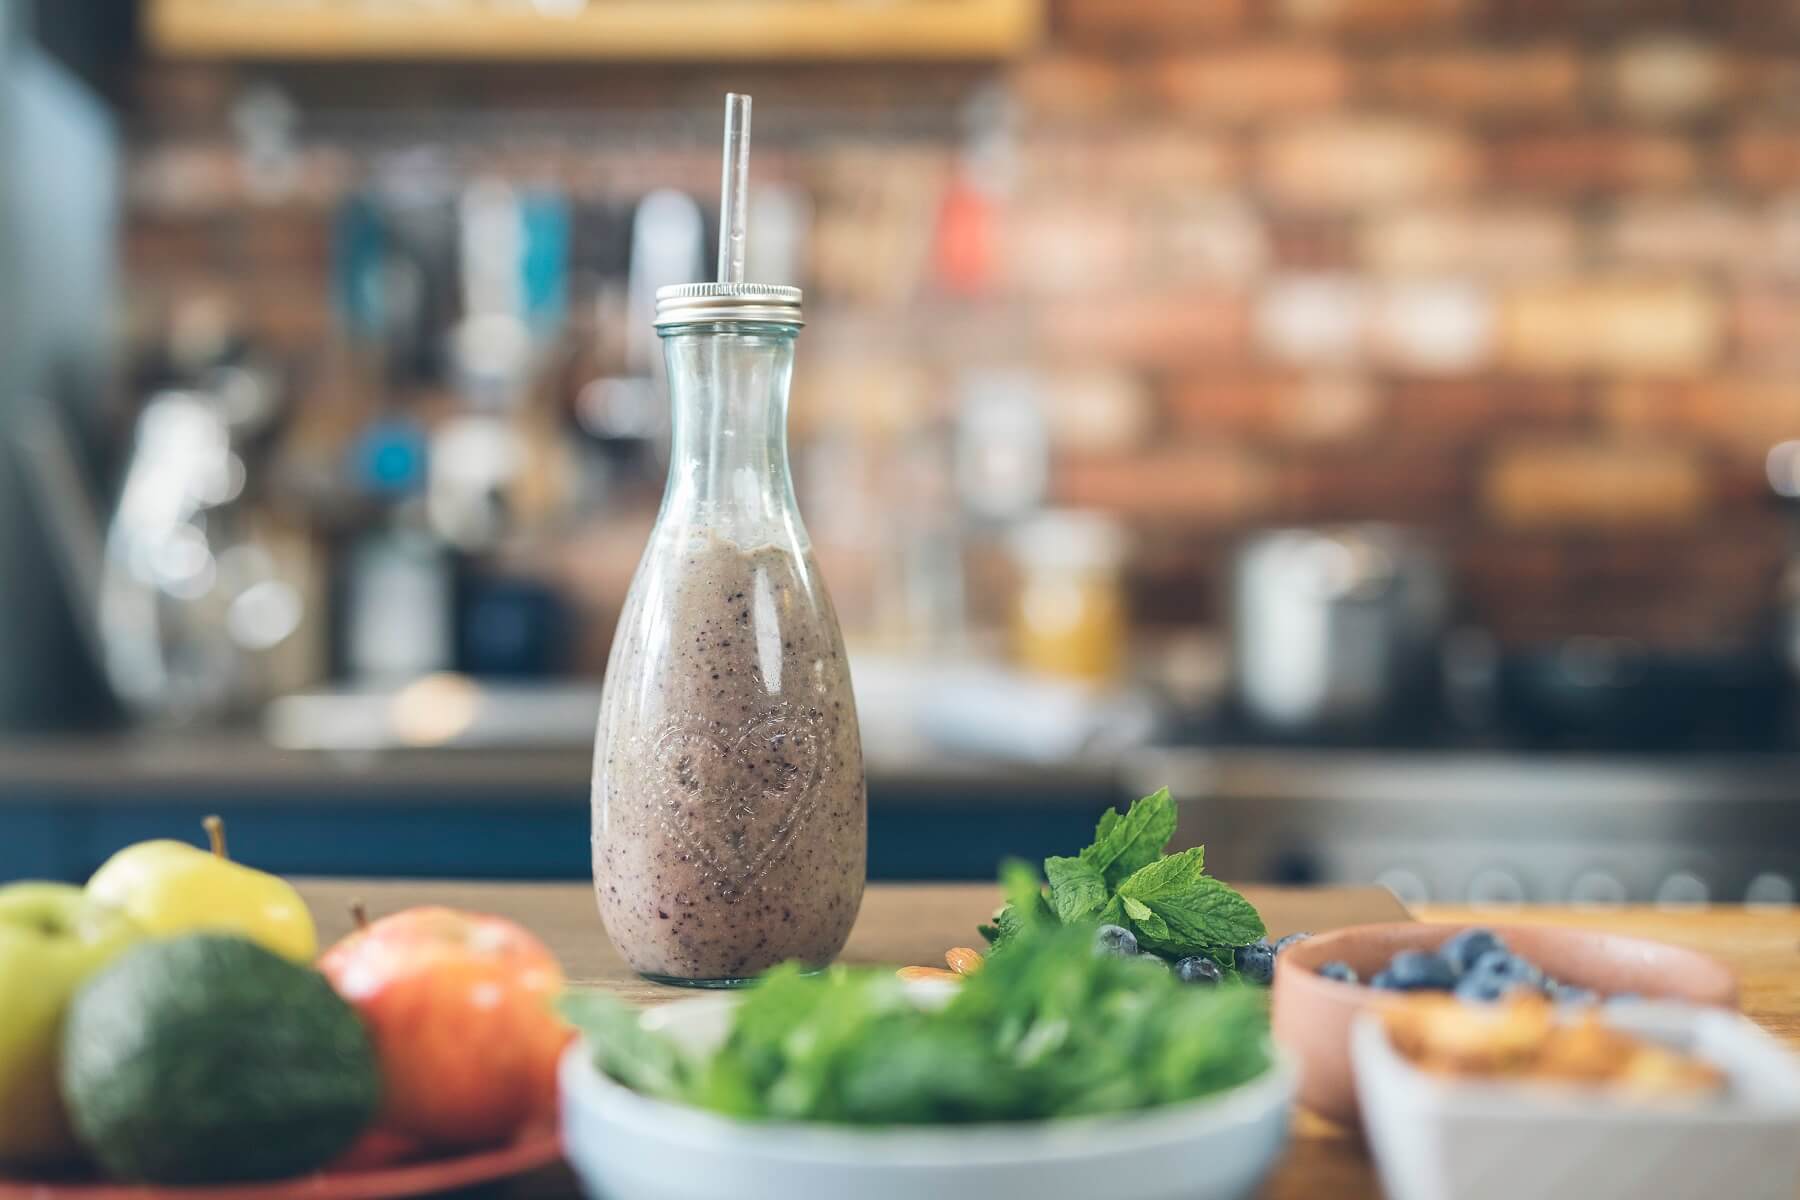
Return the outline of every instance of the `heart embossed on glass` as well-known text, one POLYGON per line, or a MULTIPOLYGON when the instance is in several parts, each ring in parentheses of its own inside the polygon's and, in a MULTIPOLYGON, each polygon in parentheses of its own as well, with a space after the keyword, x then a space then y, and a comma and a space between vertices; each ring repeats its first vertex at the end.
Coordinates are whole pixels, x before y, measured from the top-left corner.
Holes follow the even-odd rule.
POLYGON ((817 712, 784 708, 769 712, 738 731, 677 722, 665 727, 653 740, 652 755, 662 822, 674 838, 700 862, 720 897, 732 903, 744 897, 758 878, 790 848, 814 803, 827 762, 817 712))

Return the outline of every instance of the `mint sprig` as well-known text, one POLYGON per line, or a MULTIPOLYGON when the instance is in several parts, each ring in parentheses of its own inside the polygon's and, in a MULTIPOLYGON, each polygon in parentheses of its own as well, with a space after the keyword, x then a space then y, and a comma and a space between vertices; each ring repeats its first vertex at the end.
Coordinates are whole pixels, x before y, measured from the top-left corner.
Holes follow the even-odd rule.
POLYGON ((1043 861, 1048 893, 1026 886, 1018 864, 1010 864, 1005 876, 1008 904, 981 933, 997 947, 1048 916, 1061 925, 1121 924, 1131 928, 1142 946, 1170 959, 1203 954, 1230 970, 1236 949, 1266 935, 1265 925, 1251 903, 1229 885, 1205 874, 1204 847, 1196 847, 1171 855, 1163 853, 1176 828, 1176 806, 1167 788, 1134 802, 1124 815, 1110 809, 1099 821, 1093 843, 1072 857, 1054 856, 1043 861))
POLYGON ((1094 843, 1080 852, 1080 858, 1102 872, 1108 888, 1117 889, 1124 880, 1157 860, 1175 831, 1177 820, 1176 807, 1167 787, 1133 804, 1123 816, 1111 809, 1103 815, 1097 827, 1094 843))

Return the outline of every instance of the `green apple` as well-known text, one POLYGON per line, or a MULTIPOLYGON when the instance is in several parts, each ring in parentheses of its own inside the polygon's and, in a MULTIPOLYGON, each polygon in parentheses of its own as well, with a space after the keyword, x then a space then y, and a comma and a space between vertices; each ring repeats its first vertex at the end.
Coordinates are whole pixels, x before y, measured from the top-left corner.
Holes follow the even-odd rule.
POLYGON ((137 925, 121 912, 91 900, 81 888, 59 884, 27 882, 0 887, 0 1115, 0 1166, 38 1166, 72 1158, 77 1148, 67 1121, 57 1083, 60 1029, 67 1004, 85 979, 143 936, 137 925))

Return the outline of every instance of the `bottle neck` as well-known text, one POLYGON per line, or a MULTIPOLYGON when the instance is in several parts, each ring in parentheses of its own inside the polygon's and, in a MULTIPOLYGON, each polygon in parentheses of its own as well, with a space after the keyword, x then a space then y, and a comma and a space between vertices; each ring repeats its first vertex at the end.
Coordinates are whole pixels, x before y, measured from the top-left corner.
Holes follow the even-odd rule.
POLYGON ((676 327, 663 333, 663 342, 672 407, 672 454, 661 519, 704 523, 726 536, 747 544, 776 538, 799 529, 787 451, 786 420, 796 326, 734 322, 676 327))

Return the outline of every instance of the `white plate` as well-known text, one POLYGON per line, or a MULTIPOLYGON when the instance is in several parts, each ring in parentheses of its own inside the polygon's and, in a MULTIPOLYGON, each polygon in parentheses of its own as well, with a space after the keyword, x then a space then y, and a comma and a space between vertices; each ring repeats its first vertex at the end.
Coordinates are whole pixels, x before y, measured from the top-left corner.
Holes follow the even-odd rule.
POLYGON ((1763 1200, 1793 1200, 1800 1191, 1800 1066, 1782 1044, 1738 1014, 1676 1005, 1608 1005, 1607 1023, 1696 1055, 1724 1070, 1732 1091, 1717 1103, 1638 1105, 1603 1101, 1584 1091, 1452 1080, 1425 1074, 1394 1051, 1378 1014, 1361 1014, 1352 1032, 1352 1054, 1363 1121, 1390 1200, 1763 1200))
MULTIPOLYGON (((873 1129, 736 1120, 638 1095, 594 1070, 588 1047, 578 1041, 563 1058, 560 1073, 565 1153, 590 1195, 608 1200, 952 1200, 1236 1200, 1254 1193, 1286 1142, 1296 1071, 1282 1053, 1264 1076, 1218 1096, 1141 1113, 1031 1123, 873 1129)), ((678 1001, 646 1012, 645 1027, 665 1031, 693 1050, 704 1050, 722 1040, 736 996, 678 1001)), ((943 994, 924 987, 914 992, 926 1004, 943 994)))

